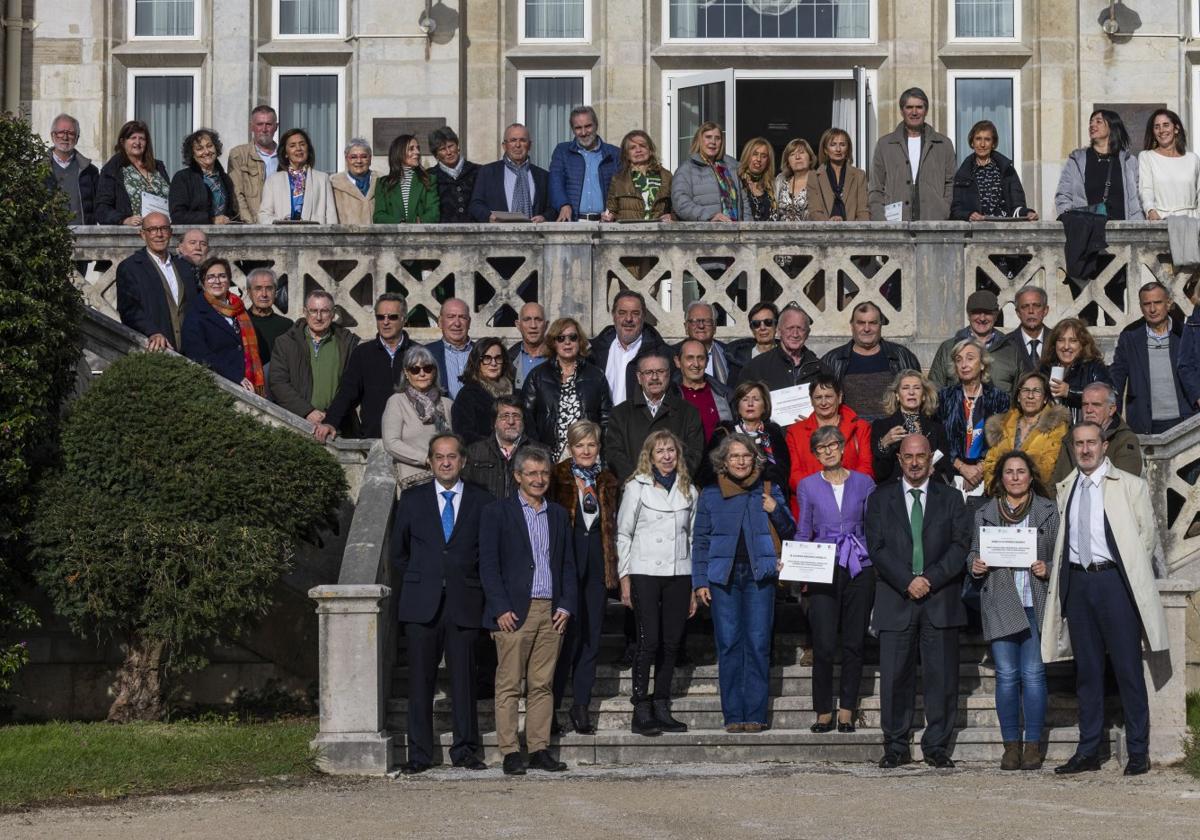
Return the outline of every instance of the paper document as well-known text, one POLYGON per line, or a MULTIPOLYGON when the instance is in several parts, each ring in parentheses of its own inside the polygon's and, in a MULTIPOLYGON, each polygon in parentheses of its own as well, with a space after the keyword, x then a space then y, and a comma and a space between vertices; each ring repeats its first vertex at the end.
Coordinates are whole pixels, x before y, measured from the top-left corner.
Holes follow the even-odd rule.
POLYGON ((836 556, 836 545, 832 543, 789 541, 782 541, 782 556, 783 568, 780 574, 780 580, 817 583, 832 583, 836 556))
POLYGON ((885 213, 885 220, 889 222, 899 222, 903 221, 903 202, 893 202, 885 205, 884 209, 885 213))
POLYGON ((980 527, 980 558, 990 567, 1004 567, 1028 570, 1037 559, 1037 529, 1028 527, 980 527))
POLYGON ((770 419, 784 428, 799 420, 807 418, 812 412, 812 408, 809 385, 805 384, 774 390, 770 392, 772 411, 770 419))
POLYGON ((169 218, 169 205, 167 199, 151 193, 143 191, 141 194, 141 216, 144 217, 152 213, 161 213, 169 218))

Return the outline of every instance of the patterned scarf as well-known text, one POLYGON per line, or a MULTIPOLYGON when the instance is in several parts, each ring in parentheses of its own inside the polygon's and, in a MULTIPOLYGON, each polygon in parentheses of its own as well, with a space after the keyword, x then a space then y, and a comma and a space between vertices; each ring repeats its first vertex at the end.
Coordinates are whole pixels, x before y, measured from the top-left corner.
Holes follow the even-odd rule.
POLYGON ((243 349, 244 361, 244 377, 251 382, 257 395, 265 396, 265 380, 262 362, 259 354, 257 333, 240 297, 230 294, 227 303, 205 291, 205 298, 214 310, 226 318, 234 319, 238 328, 243 349))
POLYGON ((227 199, 223 185, 218 173, 215 171, 211 173, 202 173, 203 180, 212 197, 212 216, 225 215, 227 199))
POLYGON ((289 168, 288 175, 291 192, 291 212, 290 219, 294 221, 301 220, 305 194, 306 182, 306 170, 293 170, 289 168))
POLYGON ((657 173, 640 172, 636 170, 631 170, 631 177, 634 187, 642 196, 644 205, 643 218, 647 220, 651 219, 652 210, 662 185, 661 175, 657 173))
POLYGON ((506 155, 503 159, 506 169, 515 174, 515 182, 510 209, 511 212, 520 213, 528 217, 532 216, 532 199, 530 193, 529 177, 531 173, 530 164, 528 160, 520 164, 513 163, 506 155))
POLYGON ((1034 494, 1031 489, 1020 506, 1015 509, 1009 506, 1007 496, 1002 494, 998 501, 998 508, 1001 519, 1006 525, 1018 525, 1026 519, 1032 506, 1032 502, 1034 494))
POLYGON ((847 169, 847 165, 843 164, 841 168, 841 177, 838 179, 833 163, 826 163, 827 173, 831 188, 834 194, 834 201, 830 215, 838 216, 846 220, 846 210, 843 198, 843 194, 847 169))
POLYGON ((418 419, 425 425, 433 425, 436 433, 451 431, 440 400, 440 391, 436 388, 430 388, 428 392, 419 391, 410 384, 406 384, 402 392, 410 401, 418 415, 418 419))
POLYGON ((738 187, 736 177, 722 161, 718 160, 710 164, 716 178, 720 196, 722 212, 734 221, 738 221, 738 187))
MULTIPOLYGON (((555 437, 558 444, 556 448, 556 460, 560 461, 565 457, 567 449, 567 431, 573 423, 582 418, 582 413, 577 388, 578 366, 569 378, 561 387, 558 411, 555 424, 555 437)), ((554 365, 558 370, 558 363, 555 359, 554 365)))
POLYGON ((598 494, 596 485, 598 476, 603 468, 599 460, 589 468, 578 465, 572 458, 571 463, 571 470, 574 476, 583 484, 582 493, 582 506, 583 512, 590 515, 598 512, 599 508, 598 494))
POLYGON ((769 463, 775 465, 777 462, 774 455, 770 437, 765 424, 757 431, 749 431, 741 422, 735 426, 735 431, 749 436, 753 438, 769 463))

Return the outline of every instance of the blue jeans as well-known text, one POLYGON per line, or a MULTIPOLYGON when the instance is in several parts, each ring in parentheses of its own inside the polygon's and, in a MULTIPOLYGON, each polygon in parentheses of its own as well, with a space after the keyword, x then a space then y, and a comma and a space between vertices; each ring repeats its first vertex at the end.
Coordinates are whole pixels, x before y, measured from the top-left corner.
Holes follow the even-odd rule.
POLYGON ((711 610, 718 661, 718 673, 721 702, 725 725, 747 723, 767 724, 770 656, 776 583, 775 577, 756 582, 748 564, 735 564, 727 584, 710 584, 711 610))
POLYGON ((1039 633, 1034 608, 1025 607, 1029 628, 1019 633, 991 641, 991 648, 996 667, 995 700, 1003 741, 1010 742, 1022 740, 1026 743, 1039 743, 1042 737, 1047 705, 1045 670, 1041 657, 1039 633), (1024 711, 1024 739, 1021 738, 1020 719, 1024 711))

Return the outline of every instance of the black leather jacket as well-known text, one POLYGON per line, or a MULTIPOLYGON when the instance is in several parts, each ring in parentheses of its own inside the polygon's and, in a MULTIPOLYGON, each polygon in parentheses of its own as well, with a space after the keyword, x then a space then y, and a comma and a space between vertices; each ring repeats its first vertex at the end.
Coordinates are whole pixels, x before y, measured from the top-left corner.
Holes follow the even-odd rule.
MULTIPOLYGON (((528 437, 552 448, 556 446, 555 425, 558 413, 561 390, 561 371, 556 358, 533 369, 526 379, 522 389, 522 399, 528 437)), ((599 423, 604 430, 612 407, 609 387, 602 369, 588 362, 580 361, 577 370, 576 386, 583 418, 599 423)))

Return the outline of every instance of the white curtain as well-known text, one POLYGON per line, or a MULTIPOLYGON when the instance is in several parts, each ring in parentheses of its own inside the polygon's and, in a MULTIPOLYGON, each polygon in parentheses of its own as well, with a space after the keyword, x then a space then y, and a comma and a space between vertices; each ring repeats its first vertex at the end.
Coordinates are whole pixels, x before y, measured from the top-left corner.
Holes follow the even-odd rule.
POLYGON ((336 34, 339 29, 338 12, 339 0, 279 0, 279 32, 285 35, 321 35, 336 34))
POLYGON ((990 120, 996 125, 998 136, 997 151, 1009 158, 1014 159, 1013 139, 1014 115, 1013 80, 1008 78, 960 78, 955 80, 956 133, 955 146, 959 159, 964 158, 969 152, 967 138, 972 125, 981 120, 990 120))
POLYGON ((339 168, 340 151, 337 147, 338 123, 337 76, 331 75, 280 75, 279 80, 279 92, 278 113, 281 133, 291 128, 303 128, 311 139, 316 161, 315 169, 329 173, 337 172, 339 168))
MULTIPOLYGON (((701 37, 700 24, 706 7, 713 5, 718 0, 667 0, 670 4, 670 36, 676 38, 692 38, 701 37)), ((711 34, 706 31, 702 35, 706 37, 711 34)), ((712 33, 716 38, 721 36, 717 33, 712 33)))
POLYGON ((575 107, 583 104, 583 79, 578 77, 531 77, 525 79, 525 121, 532 144, 531 159, 534 164, 543 168, 548 168, 551 155, 557 144, 571 138, 569 119, 570 111, 575 107))
POLYGON ((843 129, 852 137, 857 136, 857 110, 856 106, 857 86, 853 79, 847 80, 838 80, 833 83, 833 103, 830 127, 843 129))
POLYGON ((833 0, 834 7, 835 23, 833 35, 837 38, 849 38, 862 39, 870 36, 869 22, 870 0, 833 0))
POLYGON ((149 128, 155 157, 163 163, 170 177, 182 167, 181 147, 184 139, 193 129, 193 78, 189 76, 139 76, 134 78, 134 118, 145 122, 149 128))
POLYGON ((956 36, 964 38, 1012 38, 1015 31, 1014 0, 955 0, 955 22, 956 36))
POLYGON ((134 34, 138 36, 163 37, 169 36, 182 37, 194 37, 194 0, 135 0, 135 11, 134 34))
POLYGON ((525 38, 582 38, 584 34, 584 12, 585 0, 525 0, 525 38))

